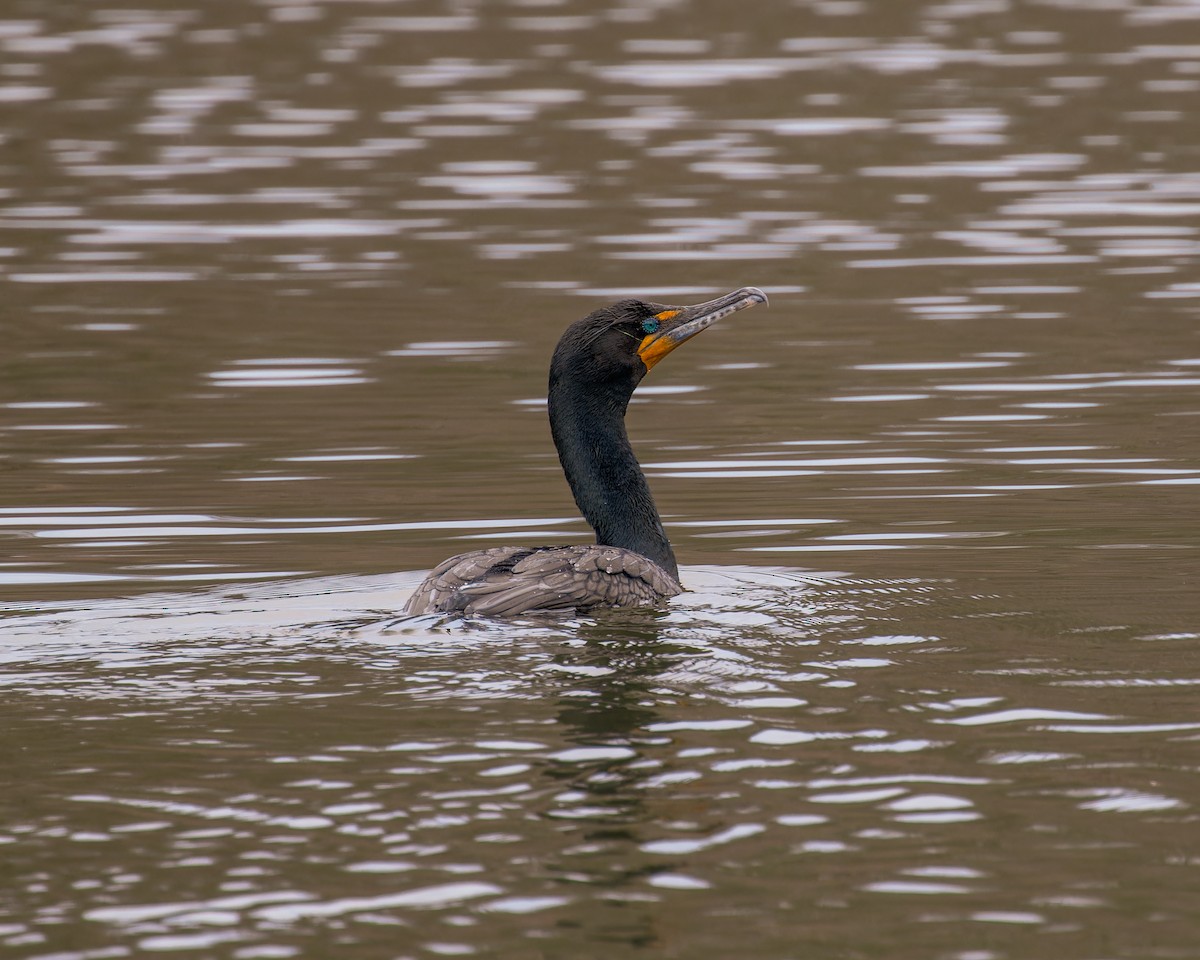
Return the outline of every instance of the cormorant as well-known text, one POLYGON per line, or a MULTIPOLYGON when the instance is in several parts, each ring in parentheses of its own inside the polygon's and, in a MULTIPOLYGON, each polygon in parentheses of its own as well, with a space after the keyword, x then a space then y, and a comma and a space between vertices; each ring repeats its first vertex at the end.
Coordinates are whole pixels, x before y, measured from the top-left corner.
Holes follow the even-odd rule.
POLYGON ((651 604, 682 592, 677 563, 647 483, 626 435, 624 416, 632 393, 650 368, 679 345, 728 314, 768 301, 759 288, 745 287, 713 300, 692 306, 672 306, 627 298, 572 323, 560 338, 550 365, 548 407, 552 434, 560 462, 579 509, 596 534, 596 543, 587 545, 492 548, 454 556, 435 567, 406 604, 406 614, 448 612, 504 617, 532 610, 574 610, 651 604))

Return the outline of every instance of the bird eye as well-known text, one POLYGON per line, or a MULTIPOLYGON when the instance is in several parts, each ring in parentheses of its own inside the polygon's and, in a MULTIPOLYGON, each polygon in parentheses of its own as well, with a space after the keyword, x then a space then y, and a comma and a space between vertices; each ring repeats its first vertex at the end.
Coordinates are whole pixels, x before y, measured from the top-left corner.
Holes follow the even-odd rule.
POLYGON ((655 317, 651 317, 644 320, 642 324, 643 330, 648 334, 656 333, 659 329, 660 325, 659 320, 655 317))

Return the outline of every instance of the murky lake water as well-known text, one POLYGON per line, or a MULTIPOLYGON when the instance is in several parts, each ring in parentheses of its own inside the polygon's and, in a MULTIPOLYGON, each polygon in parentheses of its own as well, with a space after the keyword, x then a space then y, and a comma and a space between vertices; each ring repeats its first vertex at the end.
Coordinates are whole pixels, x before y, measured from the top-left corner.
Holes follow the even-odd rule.
POLYGON ((729 957, 996 960, 1200 957, 1199 794, 1200 179, 1194 122, 1200 77, 1200 5, 1194 0, 663 2, 183 2, 149 9, 17 0, 0 17, 0 370, 0 630, 6 754, 0 804, 0 954, 16 957, 729 957), (691 303, 747 283, 767 289, 773 305, 726 320, 652 372, 630 411, 630 429, 692 589, 663 608, 504 624, 397 617, 422 571, 451 553, 501 542, 585 542, 544 425, 545 364, 564 324, 618 295, 691 303))

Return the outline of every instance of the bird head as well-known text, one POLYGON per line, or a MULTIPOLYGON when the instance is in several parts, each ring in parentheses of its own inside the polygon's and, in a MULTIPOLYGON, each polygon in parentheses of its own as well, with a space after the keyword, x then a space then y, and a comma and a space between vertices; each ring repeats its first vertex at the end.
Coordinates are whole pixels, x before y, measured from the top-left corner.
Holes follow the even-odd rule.
POLYGON ((674 349, 714 323, 735 312, 767 301, 767 296, 758 288, 744 287, 710 301, 688 306, 676 306, 636 299, 625 299, 594 312, 570 325, 558 342, 551 368, 551 377, 564 376, 596 383, 626 383, 630 392, 652 367, 674 349))

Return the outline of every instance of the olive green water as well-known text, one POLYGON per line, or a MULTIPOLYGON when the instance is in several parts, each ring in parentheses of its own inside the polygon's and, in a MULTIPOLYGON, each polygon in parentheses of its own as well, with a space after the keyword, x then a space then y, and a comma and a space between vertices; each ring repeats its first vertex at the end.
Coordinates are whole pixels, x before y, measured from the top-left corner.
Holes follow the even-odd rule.
POLYGON ((0 956, 28 958, 592 958, 974 960, 1200 958, 1200 599, 1200 136, 1200 6, 1187 0, 664 2, 199 2, 110 6, 11 0, 0 14, 0 636, 4 758, 0 808, 0 956), (450 553, 503 542, 585 542, 544 426, 545 364, 564 324, 619 295, 689 304, 752 283, 773 302, 723 321, 653 370, 630 409, 630 429, 692 590, 662 609, 500 623, 401 619, 397 613, 424 570, 450 553))

